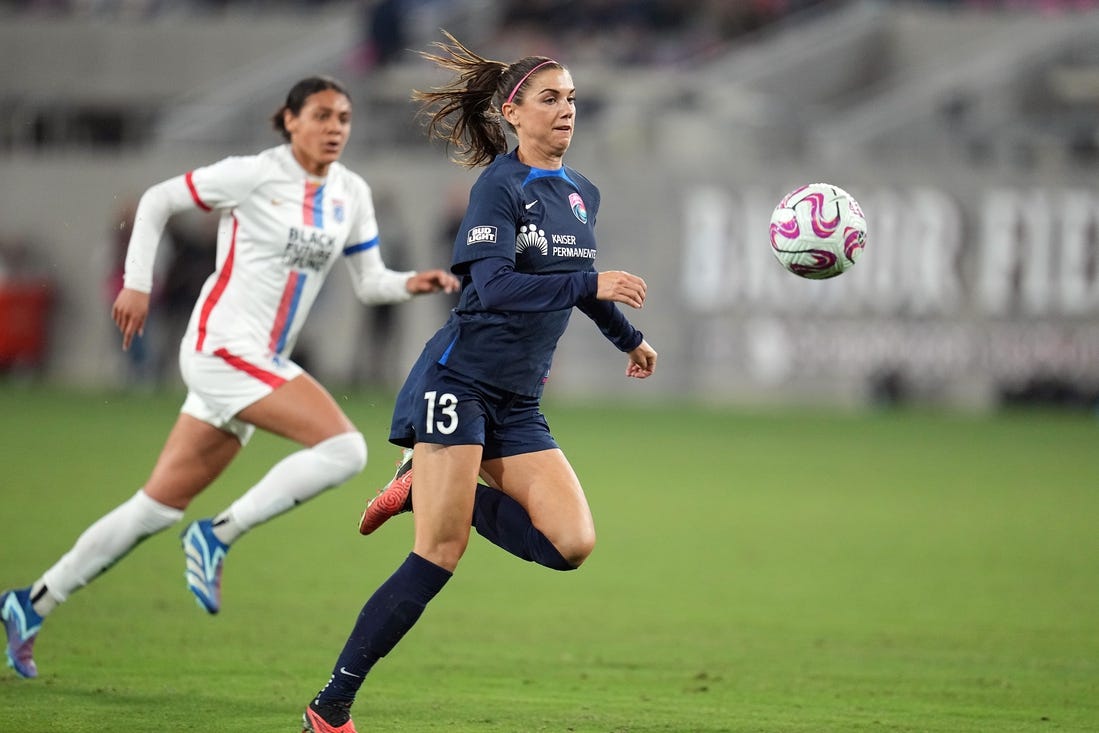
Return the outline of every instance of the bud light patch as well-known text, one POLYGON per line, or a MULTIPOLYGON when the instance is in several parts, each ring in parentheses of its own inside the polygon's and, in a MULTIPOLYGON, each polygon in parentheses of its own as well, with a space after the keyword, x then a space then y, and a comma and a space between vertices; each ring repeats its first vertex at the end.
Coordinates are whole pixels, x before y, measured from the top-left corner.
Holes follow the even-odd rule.
POLYGON ((476 226, 470 228, 467 235, 467 245, 484 244, 495 244, 497 240, 497 228, 494 226, 476 226))

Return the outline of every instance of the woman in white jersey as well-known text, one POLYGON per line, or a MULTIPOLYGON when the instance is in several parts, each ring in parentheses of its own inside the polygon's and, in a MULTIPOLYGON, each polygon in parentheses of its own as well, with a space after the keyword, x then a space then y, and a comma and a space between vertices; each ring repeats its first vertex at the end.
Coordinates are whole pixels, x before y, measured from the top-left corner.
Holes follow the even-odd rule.
POLYGON ((379 253, 378 229, 368 184, 337 161, 349 137, 352 109, 350 97, 338 81, 315 76, 296 83, 272 121, 287 143, 250 156, 231 157, 154 185, 141 198, 128 250, 124 288, 114 302, 112 315, 121 332, 124 350, 143 328, 148 312, 154 254, 169 216, 192 207, 220 212, 216 268, 202 289, 180 348, 180 367, 188 392, 179 416, 145 485, 132 497, 89 527, 71 549, 30 586, 0 594, 0 613, 6 629, 8 662, 23 678, 37 675, 32 649, 43 618, 78 589, 110 567, 141 540, 180 521, 188 504, 224 471, 257 427, 300 444, 303 449, 286 457, 220 515, 191 523, 182 534, 188 587, 206 612, 219 612, 222 562, 230 545, 245 532, 359 473, 367 463, 367 443, 329 393, 288 357, 325 277, 338 258, 347 264, 357 296, 365 303, 401 302, 421 293, 456 292, 459 282, 445 271, 399 272, 387 269, 379 253))

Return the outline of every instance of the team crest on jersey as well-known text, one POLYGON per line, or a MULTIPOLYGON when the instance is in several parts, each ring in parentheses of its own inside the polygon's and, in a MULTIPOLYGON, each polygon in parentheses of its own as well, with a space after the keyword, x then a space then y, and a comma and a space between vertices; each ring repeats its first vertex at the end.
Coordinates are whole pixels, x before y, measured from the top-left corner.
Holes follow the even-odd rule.
POLYGON ((515 250, 517 255, 532 247, 536 249, 544 256, 548 254, 548 243, 543 230, 539 230, 534 224, 524 224, 520 228, 516 238, 516 245, 515 250))
POLYGON ((343 199, 332 199, 333 215, 336 223, 342 223, 345 216, 345 207, 343 199))
POLYGON ((588 215, 583 201, 581 197, 578 193, 571 193, 569 197, 569 204, 573 213, 580 222, 586 224, 588 220, 588 215))

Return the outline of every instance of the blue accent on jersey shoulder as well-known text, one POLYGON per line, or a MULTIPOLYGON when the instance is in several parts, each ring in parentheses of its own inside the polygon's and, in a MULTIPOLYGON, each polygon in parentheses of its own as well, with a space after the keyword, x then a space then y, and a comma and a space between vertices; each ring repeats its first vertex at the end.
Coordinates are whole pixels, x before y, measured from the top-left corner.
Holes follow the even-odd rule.
POLYGON ((450 354, 456 343, 459 337, 456 335, 438 360, 439 365, 446 365, 450 354))
POLYGON ((568 183, 579 192, 580 188, 577 183, 570 178, 567 174, 564 165, 562 168, 555 170, 540 169, 532 167, 527 177, 521 185, 525 187, 534 180, 545 178, 560 178, 568 183))
POLYGON ((344 249, 342 254, 346 256, 370 249, 380 244, 380 236, 377 236, 372 239, 365 242, 347 246, 344 249))

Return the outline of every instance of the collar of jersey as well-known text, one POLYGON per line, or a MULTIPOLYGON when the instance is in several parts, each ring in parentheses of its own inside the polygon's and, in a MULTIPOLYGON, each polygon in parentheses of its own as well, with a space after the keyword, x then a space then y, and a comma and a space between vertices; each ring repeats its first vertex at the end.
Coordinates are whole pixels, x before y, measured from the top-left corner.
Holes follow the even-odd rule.
POLYGON ((553 170, 542 169, 531 167, 527 177, 521 185, 524 187, 535 180, 546 178, 559 178, 565 181, 579 192, 579 187, 567 174, 563 165, 561 168, 553 170))

